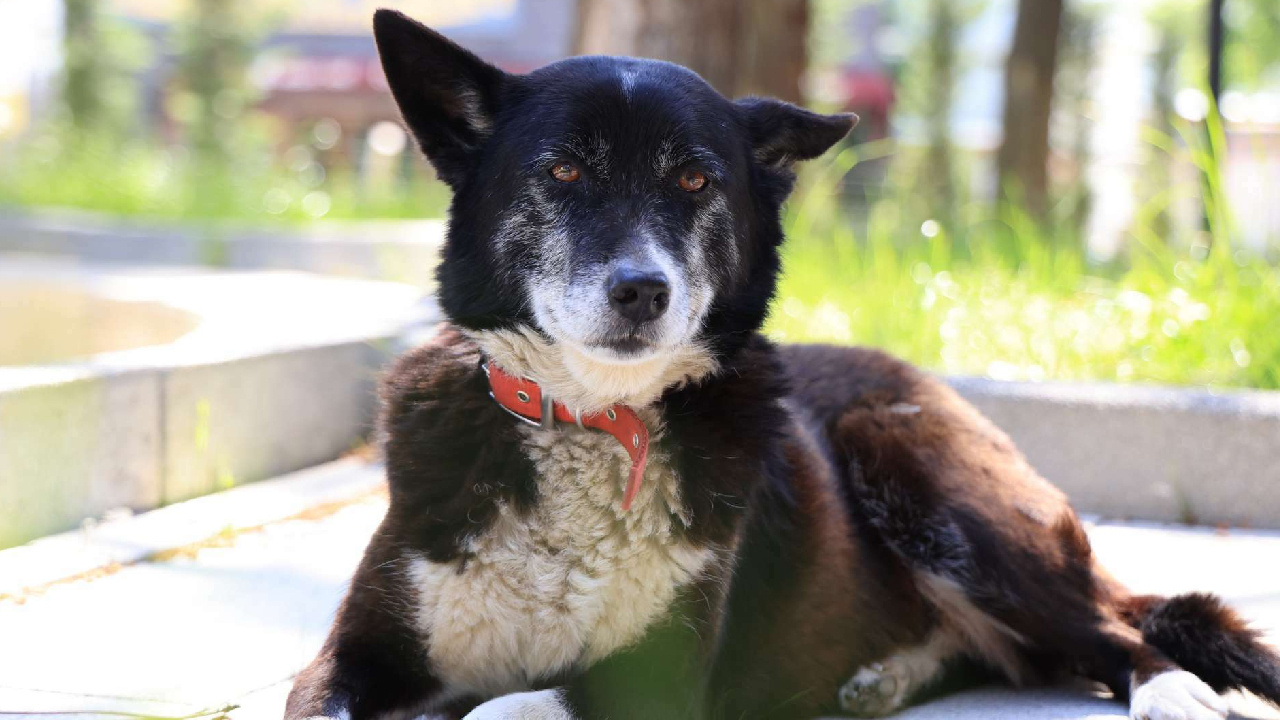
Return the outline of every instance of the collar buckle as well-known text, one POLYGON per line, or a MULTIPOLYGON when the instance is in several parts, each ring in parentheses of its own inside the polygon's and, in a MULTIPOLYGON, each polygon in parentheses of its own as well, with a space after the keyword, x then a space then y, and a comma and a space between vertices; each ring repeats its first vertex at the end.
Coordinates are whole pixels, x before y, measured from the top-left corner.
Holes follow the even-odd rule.
MULTIPOLYGON (((488 395, 499 407, 513 417, 531 426, 546 429, 553 429, 555 421, 553 412, 548 413, 548 408, 553 408, 553 402, 546 395, 542 399, 542 417, 541 421, 534 420, 512 409, 497 399, 491 385, 488 395)), ((489 361, 482 361, 480 366, 488 380, 492 381, 492 375, 489 361)))
POLYGON ((545 427, 544 422, 536 421, 517 412, 511 409, 501 402, 499 402, 491 390, 488 396, 503 410, 513 417, 525 423, 534 427, 545 427))
POLYGON ((538 425, 545 430, 555 430, 556 422, 554 407, 554 401, 546 391, 541 393, 541 421, 538 425))

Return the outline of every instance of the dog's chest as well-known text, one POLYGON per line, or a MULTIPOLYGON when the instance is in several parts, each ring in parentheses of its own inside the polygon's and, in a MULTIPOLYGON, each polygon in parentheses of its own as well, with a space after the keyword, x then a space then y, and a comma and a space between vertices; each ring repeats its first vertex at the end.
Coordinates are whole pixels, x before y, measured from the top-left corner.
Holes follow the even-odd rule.
POLYGON ((640 639, 648 625, 662 616, 679 588, 700 574, 710 558, 710 550, 690 545, 675 536, 683 512, 677 479, 663 456, 653 452, 641 490, 629 513, 620 511, 623 481, 629 460, 613 437, 592 432, 529 430, 524 446, 539 473, 537 506, 523 514, 504 506, 494 524, 471 542, 467 561, 439 564, 416 558, 409 566, 419 593, 418 623, 427 640, 432 669, 454 689, 485 693, 508 692, 575 666, 585 666, 640 639))

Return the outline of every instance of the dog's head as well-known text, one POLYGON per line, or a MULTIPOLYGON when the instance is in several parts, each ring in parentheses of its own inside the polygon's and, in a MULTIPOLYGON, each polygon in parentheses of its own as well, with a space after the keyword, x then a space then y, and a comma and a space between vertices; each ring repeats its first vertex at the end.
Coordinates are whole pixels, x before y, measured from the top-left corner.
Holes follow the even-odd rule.
MULTIPOLYGON (((818 156, 845 135, 856 120, 852 115, 819 115, 777 100, 728 101, 690 70, 665 62, 611 57, 580 57, 557 62, 525 75, 506 74, 429 29, 394 11, 382 10, 375 15, 375 36, 389 85, 412 134, 441 177, 454 191, 448 237, 438 274, 440 303, 453 322, 476 335, 512 333, 544 342, 582 382, 598 382, 601 368, 660 375, 671 359, 697 351, 713 366, 762 324, 779 269, 780 208, 793 183, 792 163, 818 156)), ((618 400, 636 399, 622 391, 618 400)))

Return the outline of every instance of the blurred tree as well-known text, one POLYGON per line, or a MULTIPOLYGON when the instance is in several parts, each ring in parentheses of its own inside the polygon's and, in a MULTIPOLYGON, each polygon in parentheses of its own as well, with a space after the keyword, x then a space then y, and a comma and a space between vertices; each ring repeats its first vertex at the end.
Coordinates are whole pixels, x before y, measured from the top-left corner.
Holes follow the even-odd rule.
POLYGON ((1208 71, 1208 83, 1210 94, 1214 101, 1214 105, 1218 106, 1221 100, 1222 92, 1223 73, 1222 69, 1225 34, 1225 0, 1209 0, 1208 45, 1209 66, 1208 71))
POLYGON ((576 52, 582 54, 632 55, 666 60, 685 65, 704 77, 710 84, 729 97, 768 95, 800 103, 803 98, 802 82, 807 60, 807 40, 809 21, 809 0, 579 0, 576 52))
POLYGON ((1073 3, 1067 7, 1063 21, 1061 55, 1055 83, 1057 102, 1054 108, 1052 134, 1069 153, 1069 165, 1050 179, 1054 195, 1061 198, 1062 221, 1078 234, 1085 227, 1091 207, 1089 186, 1085 174, 1091 160, 1092 106, 1093 76, 1096 64, 1099 7, 1091 4, 1073 3))
MULTIPOLYGON (((1223 38, 1221 76, 1224 89, 1253 90, 1280 80, 1276 75, 1280 68, 1280 3, 1275 0, 1230 0, 1222 4, 1223 38)), ((1162 0, 1151 7, 1149 17, 1158 32, 1169 37, 1161 40, 1177 47, 1177 77, 1170 87, 1172 91, 1188 86, 1208 90, 1210 24, 1218 9, 1214 0, 1162 0)))
MULTIPOLYGON (((1151 9, 1149 17, 1161 40, 1154 58, 1157 74, 1154 103, 1156 137, 1170 136, 1176 132, 1174 97, 1183 88, 1203 91, 1213 101, 1204 109, 1213 112, 1225 94, 1262 89, 1280 80, 1280 3, 1270 0, 1162 0, 1151 9), (1176 66, 1169 56, 1177 56, 1176 66)), ((1229 234, 1232 227, 1227 199, 1221 190, 1225 159, 1219 155, 1225 148, 1220 117, 1202 124, 1198 138, 1178 131, 1179 139, 1192 145, 1196 152, 1205 154, 1207 161, 1198 164, 1203 205, 1203 231, 1197 240, 1207 246, 1229 234)), ((1173 233, 1165 211, 1155 218, 1167 238, 1173 233)), ((1170 167, 1170 149, 1156 148, 1151 153, 1170 167)), ((1147 195, 1159 198, 1158 184, 1147 195)), ((1163 171, 1159 164, 1152 169, 1163 171)))
POLYGON ((889 172, 890 182, 896 188, 904 233, 930 227, 955 233, 961 206, 969 199, 963 166, 965 155, 957 151, 952 136, 956 85, 965 70, 965 59, 960 49, 960 39, 965 27, 982 12, 986 0, 930 0, 910 7, 900 5, 893 8, 891 22, 911 38, 909 51, 897 77, 895 114, 902 129, 903 144, 895 154, 889 172))
POLYGON ((1233 84, 1249 88, 1255 88, 1278 79, 1275 74, 1280 67, 1280 3, 1275 0, 1233 0, 1225 8, 1224 82, 1228 86, 1233 84))
POLYGON ((201 163, 223 162, 229 158, 237 124, 251 104, 248 73, 255 46, 254 37, 241 0, 190 0, 190 9, 177 28, 178 55, 181 59, 178 69, 178 82, 182 88, 177 97, 175 114, 186 127, 189 142, 201 163))
POLYGON ((102 15, 102 0, 64 0, 64 62, 61 87, 61 104, 66 120, 78 136, 88 133, 107 136, 116 135, 130 127, 136 110, 137 88, 133 75, 145 62, 146 51, 142 36, 119 21, 102 15))
POLYGON ((1152 95, 1153 109, 1151 142, 1147 144, 1143 163, 1144 171, 1139 177, 1138 193, 1150 218, 1149 225, 1153 238, 1166 243, 1173 242, 1175 229, 1170 211, 1172 201, 1170 190, 1174 185, 1174 140, 1177 136, 1174 98, 1181 85, 1179 74, 1179 61, 1193 50, 1189 45, 1193 18, 1175 3, 1167 2, 1153 6, 1147 17, 1156 33, 1156 46, 1152 57, 1153 91, 1152 95))
MULTIPOLYGON (((182 124, 191 156, 187 165, 187 204, 193 214, 202 217, 224 216, 242 200, 238 195, 241 189, 233 177, 248 166, 262 160, 260 143, 247 142, 250 124, 246 122, 252 98, 248 74, 257 41, 248 5, 244 0, 188 0, 188 11, 175 28, 176 55, 179 59, 175 81, 177 87, 170 100, 170 113, 182 124)), ((210 257, 218 257, 218 244, 212 243, 210 257)))
POLYGON ((957 75, 957 42, 961 23, 954 0, 930 0, 929 39, 927 46, 927 66, 932 89, 927 98, 924 113, 928 143, 924 172, 920 174, 921 186, 926 191, 928 204, 945 228, 954 228, 956 204, 956 180, 952 155, 951 124, 954 91, 957 75))
POLYGON ((62 98, 70 122, 79 129, 93 126, 101 117, 104 103, 100 94, 105 67, 101 62, 102 44, 98 26, 99 0, 64 0, 64 66, 62 98))
POLYGON ((1018 201, 1035 216, 1044 218, 1048 207, 1049 129, 1053 97, 1053 88, 1064 9, 1064 0, 1020 0, 1012 47, 1006 63, 1003 123, 1004 136, 997 157, 1000 192, 1004 198, 1018 201))

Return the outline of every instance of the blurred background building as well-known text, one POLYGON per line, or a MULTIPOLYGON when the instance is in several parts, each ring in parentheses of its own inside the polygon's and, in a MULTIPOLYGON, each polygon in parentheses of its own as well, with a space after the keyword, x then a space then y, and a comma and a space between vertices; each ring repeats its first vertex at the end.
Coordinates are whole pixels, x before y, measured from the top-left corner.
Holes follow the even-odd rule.
MULTIPOLYGON (((344 139, 332 148, 343 161, 359 163, 369 145, 370 131, 381 122, 397 122, 399 118, 387 90, 369 28, 373 11, 386 3, 342 0, 301 4, 282 2, 255 7, 260 16, 253 56, 247 70, 256 101, 255 109, 281 121, 280 133, 289 138, 303 134, 317 123, 324 123, 325 131, 344 139)), ((402 9, 434 27, 446 29, 455 40, 512 72, 525 72, 571 54, 574 0, 541 0, 521 3, 514 0, 477 0, 459 4, 423 1, 400 3, 402 9)), ((166 41, 182 18, 184 4, 170 0, 114 0, 104 6, 145 34, 152 49, 143 77, 144 112, 140 120, 158 127, 166 125, 165 101, 182 60, 178 52, 166 48, 166 41)))

